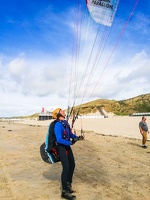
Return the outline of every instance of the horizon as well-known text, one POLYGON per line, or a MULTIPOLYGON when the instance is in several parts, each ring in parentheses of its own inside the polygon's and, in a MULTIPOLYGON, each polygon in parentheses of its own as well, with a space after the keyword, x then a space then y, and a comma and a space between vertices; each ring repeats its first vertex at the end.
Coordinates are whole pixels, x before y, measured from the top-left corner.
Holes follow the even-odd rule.
MULTIPOLYGON (((14 118, 25 117, 29 117, 36 114, 40 114, 42 112, 43 108, 41 108, 41 111, 34 113, 29 114, 31 115, 25 115, 17 116, 3 117, 1 115, 0 119, 6 118, 7 119, 14 118)), ((139 97, 145 95, 143 96, 150 95, 150 93, 146 93, 148 94, 143 94, 130 98, 122 100, 108 99, 100 99, 101 100, 107 100, 110 101, 108 100, 113 101, 126 101, 139 97)), ((52 112, 53 110, 57 108, 58 107, 51 107, 47 108, 44 108, 44 113, 45 111, 45 110, 49 112, 52 112)), ((137 114, 141 113, 142 115, 146 113, 148 113, 149 115, 150 112, 137 112, 137 114)), ((91 102, 86 102, 82 104, 90 103, 91 102)), ((95 99, 95 100, 92 101, 100 100, 99 99, 95 99)), ((67 108, 64 108, 62 109, 67 110, 67 108)), ((77 105, 75 106, 80 106, 78 105, 77 105)), ((133 112, 132 114, 134 114, 133 112)))

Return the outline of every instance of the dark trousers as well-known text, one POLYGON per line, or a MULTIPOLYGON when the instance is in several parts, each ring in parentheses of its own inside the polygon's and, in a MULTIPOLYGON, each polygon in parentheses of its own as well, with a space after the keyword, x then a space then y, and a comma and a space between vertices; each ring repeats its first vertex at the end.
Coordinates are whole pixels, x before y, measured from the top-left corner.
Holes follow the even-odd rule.
POLYGON ((60 159, 62 166, 62 171, 61 178, 62 186, 62 190, 67 190, 68 188, 68 183, 72 184, 72 179, 75 167, 75 163, 74 156, 72 150, 70 146, 68 147, 66 147, 62 145, 61 144, 58 148, 58 152, 60 157, 60 159))

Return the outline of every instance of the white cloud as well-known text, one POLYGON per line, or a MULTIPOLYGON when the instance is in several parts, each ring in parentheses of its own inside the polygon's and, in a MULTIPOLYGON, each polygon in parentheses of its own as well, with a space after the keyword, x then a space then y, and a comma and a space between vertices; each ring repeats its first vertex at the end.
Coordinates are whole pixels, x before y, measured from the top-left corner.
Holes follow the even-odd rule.
POLYGON ((74 77, 71 80, 71 91, 70 99, 68 100, 69 95, 70 77, 71 73, 70 58, 67 54, 61 56, 57 59, 52 57, 37 57, 37 59, 31 59, 24 55, 19 56, 13 59, 5 58, 5 69, 8 65, 9 67, 11 74, 5 76, 0 80, 1 88, 1 104, 0 106, 1 112, 0 116, 10 116, 32 114, 31 112, 40 112, 42 107, 53 107, 57 105, 63 107, 67 107, 69 100, 71 106, 73 105, 73 101, 72 97, 78 97, 73 95, 74 93, 74 86, 77 86, 75 92, 79 91, 78 96, 80 93, 79 99, 76 99, 76 105, 90 100, 99 98, 118 99, 125 99, 133 97, 140 94, 150 92, 150 80, 149 76, 150 72, 150 64, 149 55, 144 50, 134 55, 134 57, 125 62, 121 58, 119 63, 115 58, 105 70, 103 67, 98 67, 93 77, 89 77, 91 68, 87 72, 84 77, 85 66, 81 60, 78 76, 75 76, 75 72, 73 72, 74 77), (85 83, 81 82, 82 77, 85 78, 85 83), (73 85, 75 80, 77 85, 73 85), (86 89, 83 88, 86 84, 86 89))
POLYGON ((12 76, 18 77, 16 78, 22 77, 22 74, 23 76, 25 70, 26 64, 24 56, 24 54, 20 54, 19 56, 10 61, 9 65, 8 63, 8 68, 11 75, 12 76))
MULTIPOLYGON (((118 68, 111 70, 109 67, 109 73, 107 70, 107 77, 104 78, 106 78, 105 83, 107 83, 106 79, 107 81, 108 79, 108 84, 105 85, 106 92, 105 93, 103 88, 103 94, 108 93, 112 94, 112 98, 117 99, 124 99, 132 97, 139 95, 143 93, 149 93, 150 91, 150 80, 149 76, 150 72, 150 60, 147 55, 145 51, 141 51, 141 52, 136 54, 132 59, 128 61, 128 64, 124 65, 123 64, 118 68)), ((111 98, 111 95, 108 97, 111 98)))

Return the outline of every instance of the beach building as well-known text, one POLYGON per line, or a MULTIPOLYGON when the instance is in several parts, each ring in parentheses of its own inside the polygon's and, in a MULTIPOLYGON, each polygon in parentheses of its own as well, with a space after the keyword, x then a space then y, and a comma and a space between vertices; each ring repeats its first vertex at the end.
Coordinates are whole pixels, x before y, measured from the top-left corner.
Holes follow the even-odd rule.
POLYGON ((43 108, 42 107, 41 113, 37 116, 39 116, 38 119, 39 121, 48 120, 52 119, 52 112, 50 111, 48 111, 43 108))

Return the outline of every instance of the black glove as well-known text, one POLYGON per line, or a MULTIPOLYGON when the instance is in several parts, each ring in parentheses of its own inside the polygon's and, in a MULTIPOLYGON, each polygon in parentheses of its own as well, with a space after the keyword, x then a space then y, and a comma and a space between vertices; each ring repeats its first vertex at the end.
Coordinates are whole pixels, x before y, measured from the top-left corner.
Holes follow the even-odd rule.
POLYGON ((77 140, 78 142, 79 138, 77 137, 75 138, 73 138, 71 142, 72 142, 72 145, 76 143, 77 140))

